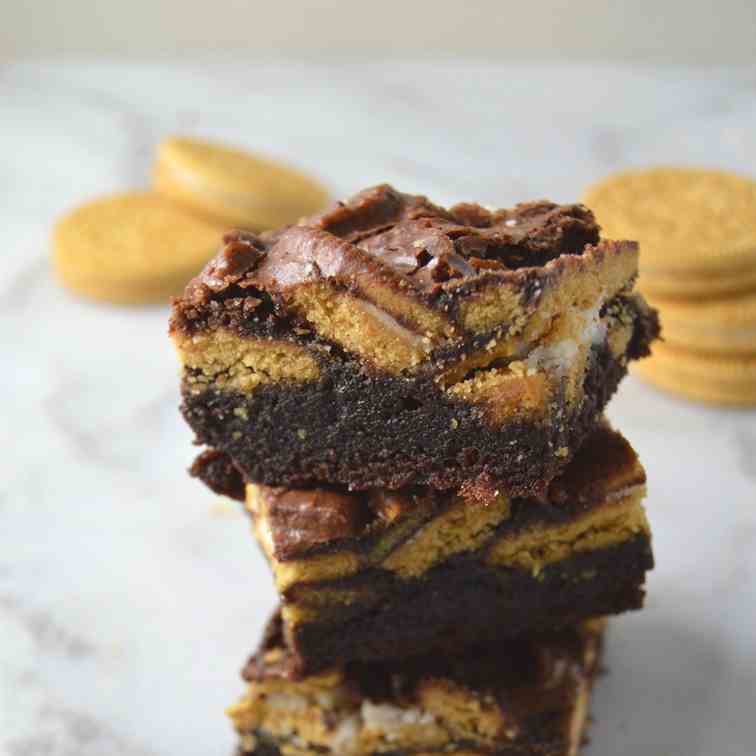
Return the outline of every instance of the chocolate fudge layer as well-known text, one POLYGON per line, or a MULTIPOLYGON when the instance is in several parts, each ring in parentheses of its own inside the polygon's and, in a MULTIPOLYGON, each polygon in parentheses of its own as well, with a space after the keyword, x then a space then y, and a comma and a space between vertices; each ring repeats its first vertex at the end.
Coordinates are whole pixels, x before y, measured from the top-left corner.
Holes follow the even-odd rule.
POLYGON ((346 485, 353 490, 423 485, 487 496, 497 489, 510 495, 540 494, 581 444, 626 371, 627 360, 644 356, 659 329, 655 314, 633 290, 639 254, 635 243, 602 240, 591 212, 581 205, 560 206, 544 201, 493 211, 467 203, 445 209, 385 185, 368 189, 327 212, 273 233, 231 233, 221 251, 174 304, 170 330, 183 365, 183 413, 201 443, 227 453, 249 481, 300 488, 321 483, 346 485))
POLYGON ((282 598, 282 616, 294 675, 309 674, 352 659, 380 659, 415 654, 431 646, 507 637, 535 629, 557 626, 598 614, 614 614, 642 606, 645 572, 653 566, 649 528, 642 502, 645 491, 645 474, 631 446, 617 433, 603 423, 596 428, 562 475, 553 481, 542 500, 511 499, 501 494, 486 501, 471 501, 461 494, 425 489, 352 493, 330 489, 297 490, 248 485, 246 505, 253 516, 255 535, 272 568, 277 589, 282 598))
POLYGON ((586 727, 591 689, 599 661, 604 621, 595 619, 563 630, 468 648, 462 655, 431 654, 395 663, 342 664, 320 674, 296 682, 286 677, 288 651, 274 625, 260 651, 249 661, 244 674, 250 685, 245 696, 227 711, 241 737, 239 756, 310 756, 315 754, 352 755, 456 754, 467 756, 576 756, 586 727))

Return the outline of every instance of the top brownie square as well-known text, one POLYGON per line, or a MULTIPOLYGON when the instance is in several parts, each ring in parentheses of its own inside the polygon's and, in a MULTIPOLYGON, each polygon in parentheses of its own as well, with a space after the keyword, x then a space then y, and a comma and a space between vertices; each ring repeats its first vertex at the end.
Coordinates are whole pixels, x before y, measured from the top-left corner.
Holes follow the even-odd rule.
POLYGON ((497 211, 466 203, 446 209, 383 184, 364 191, 324 213, 272 233, 229 233, 221 250, 174 304, 171 331, 183 365, 183 411, 199 442, 214 448, 249 481, 288 487, 337 482, 355 489, 417 485, 465 489, 468 496, 500 490, 510 495, 538 495, 567 462, 592 427, 626 370, 627 360, 645 355, 658 330, 656 316, 633 290, 639 252, 634 242, 601 240, 597 224, 587 207, 539 201, 497 211))

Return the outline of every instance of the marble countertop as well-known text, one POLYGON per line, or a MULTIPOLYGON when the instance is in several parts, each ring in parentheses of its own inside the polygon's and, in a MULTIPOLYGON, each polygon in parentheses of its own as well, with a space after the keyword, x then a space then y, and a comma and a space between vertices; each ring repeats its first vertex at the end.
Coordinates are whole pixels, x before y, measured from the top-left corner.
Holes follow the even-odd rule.
MULTIPOLYGON (((3 345, 0 501, 0 752, 5 756, 202 756, 229 754, 234 739, 222 711, 243 689, 237 673, 275 599, 270 580, 242 513, 208 493, 184 472, 193 455, 190 432, 178 416, 177 364, 166 334, 166 308, 121 309, 80 302, 54 284, 48 266, 49 227, 61 212, 91 195, 145 185, 154 144, 174 132, 205 134, 285 157, 320 175, 338 195, 381 180, 446 201, 473 198, 495 205, 546 195, 565 202, 577 198, 587 183, 616 168, 655 162, 703 163, 756 173, 756 69, 706 71, 595 66, 497 66, 474 63, 296 64, 229 61, 190 65, 122 65, 93 62, 0 64, 0 248, 0 336, 3 345)), ((607 646, 608 675, 598 684, 588 756, 749 756, 756 745, 756 413, 712 410, 676 401, 629 378, 611 406, 611 417, 638 449, 647 467, 657 560, 646 611, 615 620, 607 646)))

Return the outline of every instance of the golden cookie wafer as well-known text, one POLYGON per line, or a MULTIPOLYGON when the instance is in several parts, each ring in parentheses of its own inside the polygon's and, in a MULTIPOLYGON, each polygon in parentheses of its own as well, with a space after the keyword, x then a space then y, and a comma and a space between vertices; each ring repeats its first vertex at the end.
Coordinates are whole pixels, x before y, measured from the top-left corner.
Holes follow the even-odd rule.
POLYGON ((649 301, 660 311, 663 321, 665 342, 674 347, 680 347, 695 351, 723 355, 756 354, 756 290, 722 299, 690 301, 652 297, 649 301))
POLYGON ((187 281, 200 270, 217 249, 223 235, 223 227, 188 212, 182 207, 160 195, 149 192, 133 192, 101 198, 77 208, 60 219, 53 232, 53 265, 59 280, 68 288, 86 298, 121 304, 166 303, 171 295, 180 293, 187 281))
POLYGON ((641 271, 638 282, 638 287, 648 298, 659 298, 702 301, 711 298, 723 298, 739 294, 756 289, 756 270, 742 270, 736 273, 719 275, 710 274, 708 278, 703 275, 692 276, 651 274, 644 269, 643 258, 641 254, 641 271))
POLYGON ((605 233, 612 238, 627 238, 639 241, 642 252, 640 266, 640 288, 650 294, 668 298, 679 297, 701 298, 756 288, 756 182, 738 175, 721 171, 676 167, 659 167, 611 176, 595 185, 586 192, 584 201, 595 213, 605 233))
POLYGON ((643 378, 665 390, 694 400, 714 404, 737 406, 747 406, 756 405, 756 355, 726 357, 697 353, 658 342, 653 346, 653 357, 633 365, 633 371, 643 378))
POLYGON ((245 151, 198 139, 172 137, 159 144, 154 171, 154 186, 156 190, 227 225, 257 230, 291 224, 301 217, 321 210, 328 202, 327 192, 318 182, 279 162, 263 158, 245 151))

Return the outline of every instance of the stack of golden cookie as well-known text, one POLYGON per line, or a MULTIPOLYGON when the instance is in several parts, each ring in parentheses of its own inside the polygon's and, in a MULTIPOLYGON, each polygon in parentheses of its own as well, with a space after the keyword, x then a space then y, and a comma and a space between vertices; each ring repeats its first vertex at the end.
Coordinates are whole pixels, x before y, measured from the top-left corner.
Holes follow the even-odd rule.
POLYGON ((85 298, 121 304, 165 303, 172 294, 179 294, 188 280, 197 273, 216 251, 226 228, 241 228, 258 231, 285 225, 322 209, 328 201, 327 192, 318 182, 285 165, 236 149, 198 139, 168 138, 159 145, 154 166, 152 191, 134 191, 97 199, 67 214, 56 225, 53 237, 53 264, 59 280, 67 287, 85 298))
POLYGON ((655 343, 652 357, 637 364, 635 372, 659 387, 691 399, 714 404, 738 406, 756 405, 756 181, 728 172, 687 168, 660 167, 611 176, 588 190, 583 201, 593 209, 607 237, 638 239, 641 250, 639 288, 652 305, 660 310, 664 341, 655 343))

